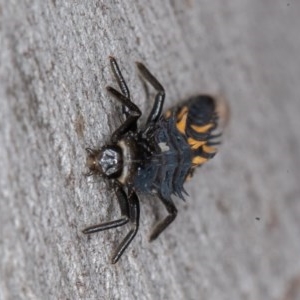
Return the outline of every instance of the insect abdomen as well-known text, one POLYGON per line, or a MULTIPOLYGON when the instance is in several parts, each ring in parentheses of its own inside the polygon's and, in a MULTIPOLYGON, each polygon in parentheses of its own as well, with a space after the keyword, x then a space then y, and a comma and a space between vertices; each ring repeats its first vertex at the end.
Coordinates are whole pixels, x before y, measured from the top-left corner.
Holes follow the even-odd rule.
POLYGON ((194 168, 201 165, 216 154, 217 150, 215 146, 220 142, 215 140, 221 135, 213 133, 218 125, 218 117, 215 99, 209 96, 201 95, 189 99, 180 106, 171 109, 159 120, 155 128, 148 138, 146 144, 150 142, 153 148, 152 154, 143 159, 134 184, 137 190, 148 192, 155 192, 165 199, 169 199, 173 193, 183 199, 184 190, 183 185, 185 181, 193 172, 194 168))
POLYGON ((217 150, 215 146, 221 143, 217 140, 221 134, 215 132, 218 126, 219 117, 217 111, 217 104, 215 98, 208 95, 200 95, 188 99, 183 105, 176 109, 175 115, 176 119, 176 127, 179 132, 184 135, 188 144, 192 151, 192 163, 193 167, 201 165, 216 154, 217 150))

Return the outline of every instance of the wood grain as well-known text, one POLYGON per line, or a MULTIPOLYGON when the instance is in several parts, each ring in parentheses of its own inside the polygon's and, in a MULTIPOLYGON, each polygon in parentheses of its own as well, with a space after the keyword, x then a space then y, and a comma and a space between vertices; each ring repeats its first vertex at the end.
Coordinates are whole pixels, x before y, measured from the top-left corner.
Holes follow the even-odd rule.
POLYGON ((297 1, 192 1, 141 1, 76 1, 0 0, 0 145, 1 176, 0 181, 0 299, 254 299, 299 299, 300 254, 300 158, 300 117, 299 19, 300 5, 297 1), (118 217, 117 202, 108 184, 97 178, 85 178, 85 147, 101 145, 108 141, 111 133, 120 123, 120 108, 104 88, 109 84, 116 86, 108 64, 108 55, 117 57, 134 99, 144 113, 152 108, 135 68, 135 60, 144 62, 164 85, 167 94, 166 109, 195 93, 206 92, 220 95, 229 101, 231 108, 231 121, 220 153, 197 173, 187 187, 190 197, 187 203, 175 199, 179 212, 176 222, 155 242, 148 243, 149 233, 154 223, 166 213, 157 199, 141 196, 141 224, 139 233, 121 261, 115 267, 108 263, 112 250, 122 238, 126 230, 109 231, 87 237, 80 232, 85 226, 118 217))

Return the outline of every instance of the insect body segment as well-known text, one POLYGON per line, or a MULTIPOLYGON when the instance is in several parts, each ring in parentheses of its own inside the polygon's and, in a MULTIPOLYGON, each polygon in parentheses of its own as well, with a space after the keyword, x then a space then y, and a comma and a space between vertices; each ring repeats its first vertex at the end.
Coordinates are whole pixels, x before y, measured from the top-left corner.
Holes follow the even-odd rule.
POLYGON ((180 106, 172 108, 161 116, 165 97, 164 88, 142 63, 137 63, 138 69, 143 79, 147 82, 157 91, 153 107, 144 126, 138 130, 137 122, 141 114, 140 109, 130 100, 130 93, 115 58, 110 57, 110 61, 113 72, 120 89, 121 93, 112 87, 106 88, 122 105, 122 109, 125 119, 122 125, 112 134, 111 143, 99 149, 87 149, 88 154, 87 163, 90 170, 89 174, 100 174, 113 182, 114 191, 119 203, 121 215, 119 219, 88 227, 83 232, 88 234, 118 227, 130 223, 130 230, 113 254, 111 263, 116 263, 137 233, 139 225, 139 201, 137 193, 152 194, 157 195, 166 208, 168 215, 155 226, 150 236, 150 240, 156 239, 176 217, 177 211, 171 196, 175 195, 183 199, 186 193, 183 186, 187 178, 191 177, 196 167, 201 165, 211 158, 216 154, 219 141, 220 133, 216 133, 219 119, 215 99, 208 95, 200 95, 190 98, 180 106))
POLYGON ((213 132, 217 129, 219 117, 216 111, 217 102, 214 98, 208 95, 199 95, 191 98, 181 105, 170 110, 165 114, 165 118, 169 119, 170 117, 175 115, 177 130, 184 136, 186 141, 190 148, 192 165, 190 167, 189 175, 192 174, 194 168, 201 165, 210 159, 213 158, 217 151, 216 145, 220 144, 220 141, 216 140, 220 137, 220 134, 216 134, 213 132))

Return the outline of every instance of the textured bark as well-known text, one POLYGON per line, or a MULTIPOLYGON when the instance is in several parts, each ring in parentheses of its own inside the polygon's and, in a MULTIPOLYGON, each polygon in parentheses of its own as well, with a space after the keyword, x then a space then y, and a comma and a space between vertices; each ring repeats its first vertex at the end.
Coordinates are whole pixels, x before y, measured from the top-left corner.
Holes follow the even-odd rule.
POLYGON ((0 193, 1 242, 0 255, 0 299, 266 299, 300 299, 300 186, 300 143, 299 26, 300 4, 296 1, 267 0, 263 1, 178 1, 84 1, 0 0, 1 41, 0 64, 0 160, 1 164, 0 193), (141 230, 118 265, 109 265, 110 254, 129 228, 85 236, 80 232, 85 226, 116 218, 119 214, 116 200, 108 184, 97 178, 85 178, 85 146, 102 146, 119 123, 120 108, 104 89, 108 83, 115 86, 107 58, 110 54, 116 56, 131 89, 133 100, 146 112, 151 108, 134 66, 136 59, 144 62, 163 84, 167 93, 166 108, 177 104, 180 100, 199 92, 219 94, 229 100, 232 114, 224 145, 215 159, 198 171, 187 187, 190 197, 186 204, 176 199, 179 214, 173 225, 155 242, 148 243, 149 232, 154 223, 167 213, 155 198, 141 197, 141 230))

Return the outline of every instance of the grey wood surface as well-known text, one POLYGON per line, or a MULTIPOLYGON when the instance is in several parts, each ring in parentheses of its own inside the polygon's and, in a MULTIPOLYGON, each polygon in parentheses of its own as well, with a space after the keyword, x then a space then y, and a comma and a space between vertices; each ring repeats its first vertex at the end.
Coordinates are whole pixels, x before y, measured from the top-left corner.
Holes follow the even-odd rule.
POLYGON ((0 190, 0 299, 254 299, 276 299, 281 300, 300 299, 300 116, 300 37, 300 2, 295 0, 233 1, 178 1, 116 1, 0 0, 1 43, 0 62, 0 161, 1 165, 0 190), (220 153, 197 173, 187 186, 190 197, 186 204, 175 198, 179 213, 174 224, 155 242, 148 243, 149 232, 154 223, 166 213, 156 198, 141 197, 141 223, 139 233, 119 263, 113 266, 109 264, 110 253, 126 232, 119 230, 100 233, 88 238, 80 232, 86 226, 119 216, 116 200, 108 184, 97 178, 85 178, 85 147, 101 145, 108 141, 111 133, 120 123, 120 109, 104 89, 107 84, 115 85, 107 59, 110 54, 117 57, 131 90, 132 97, 145 113, 151 108, 133 63, 138 60, 145 63, 164 85, 167 93, 166 108, 176 104, 182 99, 199 92, 207 92, 221 95, 229 101, 231 108, 231 121, 220 153))

